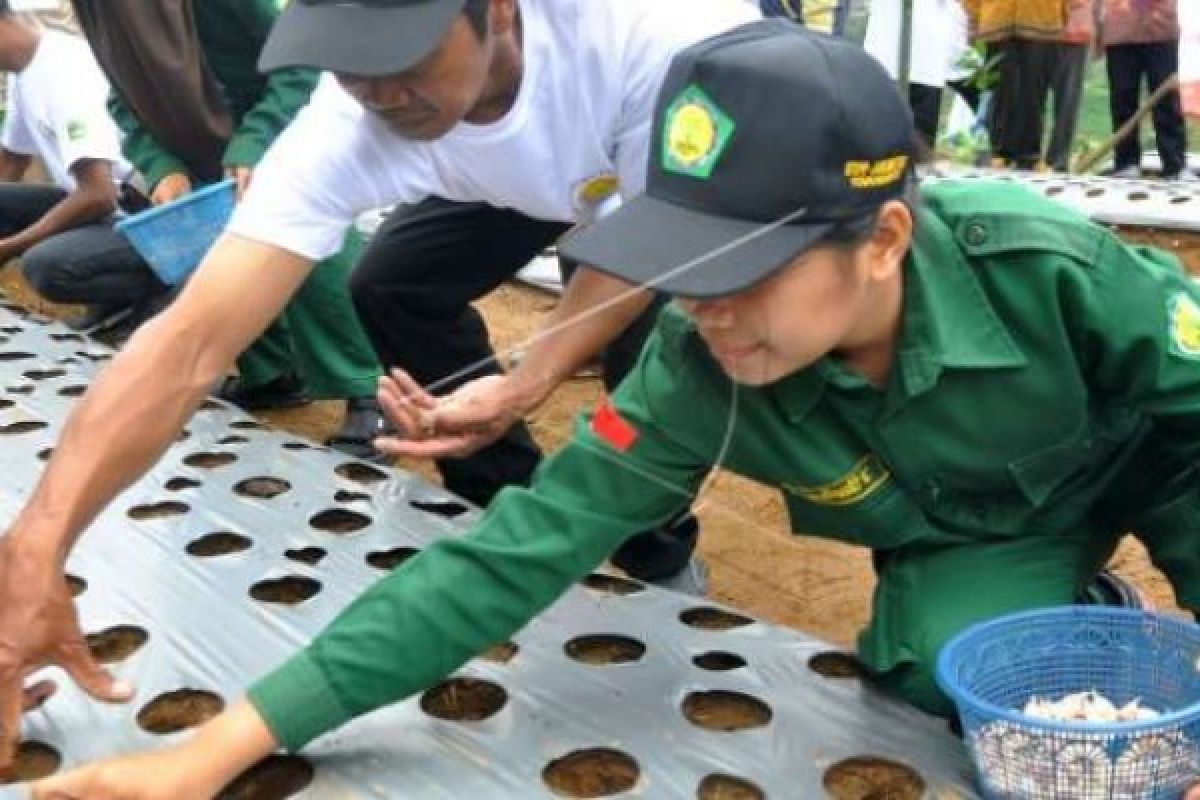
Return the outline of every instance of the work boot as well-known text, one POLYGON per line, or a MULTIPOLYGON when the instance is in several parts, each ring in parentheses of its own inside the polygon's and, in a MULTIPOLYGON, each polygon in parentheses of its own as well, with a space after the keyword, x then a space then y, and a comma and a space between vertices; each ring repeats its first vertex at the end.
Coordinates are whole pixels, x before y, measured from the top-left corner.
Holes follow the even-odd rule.
POLYGON ((373 442, 375 438, 393 429, 389 426, 376 398, 373 396, 349 397, 346 402, 346 413, 341 426, 337 432, 325 441, 325 445, 350 456, 377 463, 387 463, 391 458, 375 449, 373 442))
POLYGON ((302 379, 291 371, 282 374, 267 383, 252 387, 245 387, 240 378, 234 375, 225 378, 215 393, 218 398, 241 408, 246 411, 277 410, 300 407, 311 402, 302 379))

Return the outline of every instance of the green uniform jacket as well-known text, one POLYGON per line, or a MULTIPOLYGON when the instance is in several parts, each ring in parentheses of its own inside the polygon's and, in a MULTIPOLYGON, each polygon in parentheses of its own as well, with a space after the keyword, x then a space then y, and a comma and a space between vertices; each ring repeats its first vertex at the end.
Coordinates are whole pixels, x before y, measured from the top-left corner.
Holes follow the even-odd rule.
MULTIPOLYGON (((320 75, 316 70, 295 68, 276 71, 266 77, 258 72, 257 61, 268 33, 279 12, 276 0, 206 0, 193 4, 198 34, 209 65, 224 93, 224 98, 237 127, 225 150, 223 162, 226 167, 256 165, 272 143, 307 101, 320 75)), ((125 135, 123 149, 126 156, 145 178, 148 186, 154 187, 169 173, 189 173, 187 166, 159 143, 141 124, 114 89, 110 97, 110 112, 125 135)))
POLYGON ((929 188, 914 247, 906 263, 904 319, 892 378, 880 391, 829 358, 764 388, 733 388, 681 312, 665 311, 637 366, 615 395, 615 407, 639 433, 633 448, 621 454, 594 433, 586 416, 570 444, 541 467, 531 488, 506 490, 470 535, 440 541, 364 594, 305 650, 253 688, 250 697, 279 739, 292 749, 362 713, 420 691, 522 626, 633 534, 661 523, 686 506, 712 463, 783 489, 794 529, 874 548, 881 575, 871 626, 859 643, 866 665, 882 675, 915 667, 921 680, 896 682, 918 705, 939 710, 929 670, 944 639, 979 617, 1075 597, 1111 552, 1123 524, 1186 504, 1188 526, 1149 524, 1141 535, 1188 608, 1200 608, 1200 504, 1189 466, 1200 448, 1200 293, 1174 260, 1158 251, 1135 249, 1065 208, 1004 183, 945 183, 929 188))

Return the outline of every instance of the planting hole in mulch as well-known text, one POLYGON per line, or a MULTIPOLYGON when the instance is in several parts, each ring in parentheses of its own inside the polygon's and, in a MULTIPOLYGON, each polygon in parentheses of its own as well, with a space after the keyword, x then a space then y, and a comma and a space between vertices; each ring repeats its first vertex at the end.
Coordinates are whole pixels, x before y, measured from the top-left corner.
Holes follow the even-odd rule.
POLYGON ((112 353, 100 352, 89 352, 79 351, 75 354, 93 362, 104 362, 112 359, 113 357, 112 353))
POLYGON ((240 496, 261 499, 271 499, 290 490, 292 485, 286 480, 272 477, 259 476, 240 481, 233 487, 233 491, 240 496))
POLYGON ((513 642, 503 642, 490 647, 476 657, 493 663, 502 664, 507 664, 516 656, 519 651, 519 647, 513 642))
POLYGON ((56 363, 63 365, 77 365, 81 362, 75 357, 69 356, 58 358, 56 363))
POLYGON ((419 705, 425 713, 439 719, 451 721, 479 721, 487 719, 500 711, 507 703, 507 692, 497 684, 476 678, 453 678, 439 683, 422 694, 419 705))
POLYGON ((315 768, 303 758, 294 756, 272 755, 241 774, 216 796, 216 800, 284 800, 306 789, 312 782, 315 768))
POLYGON ((1 785, 34 781, 49 777, 55 773, 61 764, 61 756, 57 750, 49 745, 38 741, 23 741, 18 746, 11 769, 0 782, 1 785))
POLYGON ((74 575, 66 574, 65 579, 68 589, 72 597, 77 597, 86 591, 88 584, 84 579, 74 575))
POLYGON ((1134 202, 1138 202, 1143 201, 1149 199, 1149 194, 1145 192, 1137 191, 1138 192, 1133 192, 1128 195, 1128 200, 1134 202))
POLYGON ((577 637, 564 644, 564 650, 569 657, 576 661, 589 665, 602 666, 636 662, 642 658, 646 650, 645 644, 626 636, 607 634, 596 634, 577 637))
POLYGON ((54 368, 56 369, 36 370, 31 370, 23 373, 23 377, 35 381, 41 381, 65 376, 67 374, 65 370, 54 368))
POLYGON ((49 426, 47 423, 42 421, 28 420, 23 420, 6 425, 0 426, 0 434, 11 435, 26 433, 43 429, 49 426))
POLYGON ((744 693, 722 690, 689 693, 685 698, 682 708, 685 717, 696 726, 709 730, 723 732, 733 732, 766 726, 771 721, 773 713, 768 705, 762 701, 744 693))
POLYGON ((388 571, 392 571, 419 553, 419 549, 411 547, 399 547, 388 550, 372 552, 365 557, 367 564, 377 569, 388 571))
POLYGON ((694 665, 705 670, 719 672, 735 670, 747 666, 746 660, 737 654, 721 651, 709 651, 695 656, 692 660, 694 665))
POLYGON ((582 579, 582 585, 586 588, 603 594, 620 595, 631 595, 644 591, 645 586, 637 581, 601 573, 594 573, 582 579))
POLYGON ((85 340, 82 335, 73 333, 53 333, 49 335, 53 341, 64 342, 72 342, 83 343, 85 340))
POLYGON ((183 477, 175 477, 168 480, 164 485, 165 489, 171 491, 180 491, 200 487, 202 482, 194 479, 183 477))
POLYGON ((46 448, 38 452, 37 458, 42 461, 48 461, 53 454, 55 448, 46 448))
POLYGON ((309 524, 316 529, 335 534, 346 534, 356 532, 370 525, 372 521, 370 517, 360 513, 344 509, 327 509, 316 514, 309 519, 309 524))
POLYGON ((229 532, 213 532, 192 541, 185 548, 188 554, 197 557, 215 557, 239 552, 249 549, 253 546, 253 541, 248 537, 229 532))
POLYGON ((87 390, 88 386, 84 384, 77 384, 64 387, 58 390, 57 394, 66 397, 81 397, 87 390))
POLYGON ((261 581, 253 585, 249 591, 251 597, 262 602, 286 605, 297 605, 310 599, 320 592, 321 588, 320 582, 308 577, 293 575, 289 575, 281 578, 261 581))
POLYGON ((303 450, 313 449, 311 445, 303 442, 295 441, 291 441, 281 444, 284 449, 296 451, 303 450))
POLYGON ((174 733, 201 725, 219 714, 224 708, 224 701, 216 694, 208 691, 191 689, 181 689, 162 694, 151 701, 139 711, 136 718, 139 727, 150 733, 162 735, 174 733))
POLYGON ((543 769, 542 776, 544 783, 557 795, 570 798, 596 798, 607 797, 631 790, 637 784, 640 774, 640 769, 635 759, 622 752, 607 747, 574 751, 552 761, 543 769))
POLYGON ((254 420, 248 419, 233 421, 229 425, 230 428, 245 430, 261 430, 266 429, 264 425, 254 420))
POLYGON ((866 670, 859 660, 852 654, 834 651, 826 651, 812 656, 808 662, 808 667, 814 672, 824 677, 839 679, 862 679, 866 677, 866 670))
POLYGON ((353 482, 367 485, 384 481, 388 479, 387 473, 373 467, 355 462, 348 462, 337 466, 334 470, 337 475, 353 482))
POLYGON ((37 357, 33 354, 24 352, 6 351, 0 351, 0 362, 7 362, 32 359, 37 357))
POLYGON ((906 765, 885 759, 868 757, 855 757, 835 764, 824 773, 823 784, 834 800, 919 800, 925 796, 926 783, 917 772, 906 765))
POLYGON ((25 385, 19 385, 6 387, 6 392, 13 394, 26 395, 34 393, 35 387, 31 384, 27 384, 25 385))
POLYGON ((284 556, 289 559, 297 562, 312 566, 316 565, 327 556, 327 551, 319 547, 307 547, 305 548, 285 550, 284 556))
POLYGON ((468 510, 467 506, 461 503, 450 501, 410 501, 410 506, 422 512, 449 519, 459 516, 468 510))
POLYGON ((230 435, 218 439, 216 443, 223 446, 248 443, 250 441, 247 437, 239 435, 230 435))
POLYGON ((197 410, 201 412, 206 411, 214 411, 225 410, 227 407, 213 399, 207 399, 201 404, 197 410))
POLYGON ((735 629, 753 624, 754 620, 739 614, 710 607, 697 607, 681 612, 679 619, 686 625, 703 630, 720 631, 735 629))
POLYGON ((229 465, 237 461, 238 457, 234 453, 220 452, 200 452, 189 455, 183 459, 183 463, 187 466, 204 469, 213 469, 229 465))
POLYGON ((22 326, 6 326, 0 327, 0 332, 5 334, 14 335, 22 332, 24 329, 22 326))
POLYGON ((0 398, 0 410, 8 409, 14 406, 16 402, 6 399, 0 398))
POLYGON ((151 520, 172 517, 188 513, 191 509, 188 504, 177 501, 164 501, 159 503, 139 505, 129 509, 128 516, 135 520, 151 520))
POLYGON ((86 635, 86 642, 94 658, 104 664, 113 664, 123 661, 140 649, 148 639, 148 633, 140 627, 128 625, 120 625, 99 632, 86 635))
POLYGON ((760 788, 746 780, 734 776, 722 774, 710 774, 701 781, 697 791, 697 800, 765 800, 766 795, 760 788))
POLYGON ((342 503, 349 503, 370 500, 370 495, 360 492, 355 492, 343 490, 338 490, 334 496, 335 502, 342 503))

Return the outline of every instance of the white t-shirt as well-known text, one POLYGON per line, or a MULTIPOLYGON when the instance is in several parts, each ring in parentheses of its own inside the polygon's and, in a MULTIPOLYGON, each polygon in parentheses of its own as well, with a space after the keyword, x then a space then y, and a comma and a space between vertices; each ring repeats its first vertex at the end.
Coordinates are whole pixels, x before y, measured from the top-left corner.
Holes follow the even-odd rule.
MULTIPOLYGON (((947 81, 963 77, 955 66, 967 46, 967 18, 959 0, 914 0, 910 68, 910 82, 935 87, 942 87, 947 81)), ((872 0, 870 9, 864 46, 867 51, 879 61, 893 78, 897 79, 900 46, 902 14, 902 0, 872 0)))
POLYGON ((519 0, 523 30, 524 74, 515 104, 502 119, 487 125, 460 124, 435 142, 402 139, 360 106, 326 74, 309 102, 259 163, 250 190, 230 221, 230 231, 319 261, 339 250, 345 230, 363 211, 437 196, 453 201, 473 201, 516 210, 534 218, 569 222, 591 218, 615 185, 621 197, 631 197, 643 189, 655 98, 673 53, 693 43, 759 17, 758 9, 740 0, 519 0))
POLYGON ((8 75, 8 106, 0 139, 3 147, 13 153, 41 157, 54 184, 67 191, 73 191, 77 185, 70 169, 79 161, 89 159, 109 161, 113 166, 114 182, 121 183, 131 175, 132 169, 122 156, 119 131, 105 108, 110 87, 84 39, 58 31, 45 30, 32 60, 24 70, 8 75))

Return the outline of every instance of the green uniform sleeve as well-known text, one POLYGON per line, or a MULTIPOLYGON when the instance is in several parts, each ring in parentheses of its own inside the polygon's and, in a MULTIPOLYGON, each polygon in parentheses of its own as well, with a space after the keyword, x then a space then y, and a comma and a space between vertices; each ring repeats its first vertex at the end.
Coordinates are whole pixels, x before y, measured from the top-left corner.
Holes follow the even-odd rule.
POLYGON ((468 535, 439 541, 362 595, 303 651, 251 689, 250 698, 282 745, 294 751, 315 737, 365 713, 426 688, 486 648, 509 637, 616 549, 630 534, 659 525, 688 505, 708 465, 699 448, 682 443, 674 427, 655 423, 668 418, 654 408, 694 409, 699 401, 679 378, 680 366, 661 359, 661 335, 656 335, 616 397, 616 407, 639 434, 632 448, 622 454, 594 434, 585 415, 571 443, 539 469, 530 489, 508 489, 498 496, 481 522, 468 535))
POLYGON ((166 176, 173 173, 188 174, 189 170, 186 165, 167 150, 145 129, 117 91, 113 89, 109 93, 108 104, 109 112, 123 134, 122 150, 124 155, 145 179, 148 187, 152 189, 166 176))
POLYGON ((225 166, 253 166, 257 164, 277 137, 307 102, 318 80, 319 73, 313 70, 301 68, 277 70, 271 73, 260 101, 242 117, 224 154, 223 162, 225 166))
POLYGON ((1152 447, 1159 448, 1160 455, 1148 454, 1146 462, 1143 479, 1162 481, 1161 496, 1171 502, 1163 514, 1130 521, 1157 566, 1167 574, 1183 606, 1200 611, 1200 503, 1196 503, 1196 475, 1184 475, 1200 456, 1200 286, 1183 272, 1177 260, 1160 250, 1128 246, 1112 234, 1106 234, 1091 279, 1069 286, 1065 319, 1076 326, 1074 337, 1093 395, 1101 402, 1124 407, 1147 416, 1153 424, 1152 447), (1182 477, 1191 485, 1187 492, 1169 483, 1182 477), (1171 521, 1164 525, 1151 522, 1155 519, 1171 521))

